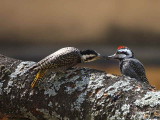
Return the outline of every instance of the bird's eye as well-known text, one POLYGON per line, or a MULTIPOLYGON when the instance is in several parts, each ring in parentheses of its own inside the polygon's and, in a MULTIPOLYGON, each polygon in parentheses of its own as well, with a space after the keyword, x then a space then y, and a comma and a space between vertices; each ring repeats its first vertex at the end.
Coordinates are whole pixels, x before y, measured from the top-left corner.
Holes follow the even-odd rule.
POLYGON ((121 52, 122 54, 129 55, 127 52, 121 52))
POLYGON ((123 52, 117 51, 116 55, 117 54, 121 54, 130 55, 126 52, 122 51, 123 52))
POLYGON ((121 52, 117 51, 116 54, 121 54, 121 52))

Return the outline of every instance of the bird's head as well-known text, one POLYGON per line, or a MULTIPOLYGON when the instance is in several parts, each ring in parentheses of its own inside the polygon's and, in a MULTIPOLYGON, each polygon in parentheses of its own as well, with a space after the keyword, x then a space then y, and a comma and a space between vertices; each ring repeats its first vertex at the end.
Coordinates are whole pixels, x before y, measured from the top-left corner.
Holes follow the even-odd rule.
POLYGON ((102 58, 100 54, 93 50, 83 50, 81 51, 80 52, 82 61, 85 62, 89 62, 94 61, 98 59, 101 59, 102 58))
POLYGON ((110 56, 107 57, 110 58, 117 59, 121 60, 125 58, 133 58, 134 56, 134 52, 133 54, 132 50, 125 46, 119 46, 115 54, 114 54, 110 56))

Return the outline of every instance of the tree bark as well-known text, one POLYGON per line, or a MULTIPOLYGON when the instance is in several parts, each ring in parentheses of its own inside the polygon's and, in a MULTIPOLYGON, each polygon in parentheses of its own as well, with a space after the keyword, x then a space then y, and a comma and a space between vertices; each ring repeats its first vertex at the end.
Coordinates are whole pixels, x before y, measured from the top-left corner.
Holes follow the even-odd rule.
POLYGON ((77 68, 75 67, 69 70, 64 73, 57 73, 49 72, 47 76, 43 80, 39 81, 38 86, 32 89, 30 85, 34 78, 36 73, 34 72, 26 72, 29 67, 34 64, 34 62, 28 61, 23 61, 9 58, 0 54, 0 119, 5 119, 6 116, 10 119, 15 120, 60 120, 58 119, 65 120, 137 120, 152 119, 156 120, 160 119, 160 91, 152 91, 152 89, 149 85, 141 83, 135 80, 125 76, 118 76, 106 73, 102 71, 86 68, 77 68))

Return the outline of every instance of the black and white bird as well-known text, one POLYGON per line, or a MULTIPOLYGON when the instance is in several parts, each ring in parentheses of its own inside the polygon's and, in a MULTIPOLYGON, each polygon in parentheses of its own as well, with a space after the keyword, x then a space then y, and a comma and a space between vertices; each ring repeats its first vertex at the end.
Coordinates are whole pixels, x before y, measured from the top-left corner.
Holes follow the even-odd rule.
POLYGON ((64 72, 68 69, 80 63, 90 62, 101 58, 101 55, 95 51, 93 50, 82 50, 82 51, 74 47, 67 47, 60 49, 57 51, 46 57, 34 65, 30 68, 29 67, 28 71, 32 70, 37 72, 37 74, 34 80, 31 84, 31 88, 34 88, 35 84, 36 86, 37 81, 41 79, 46 73, 49 69, 50 69, 55 72, 64 72))
POLYGON ((120 62, 119 66, 120 66, 121 73, 124 75, 128 76, 132 78, 134 78, 139 81, 144 82, 149 84, 148 80, 146 76, 145 69, 142 63, 134 57, 134 52, 133 54, 132 50, 125 46, 119 46, 116 53, 113 55, 107 57, 109 58, 118 59, 120 62))

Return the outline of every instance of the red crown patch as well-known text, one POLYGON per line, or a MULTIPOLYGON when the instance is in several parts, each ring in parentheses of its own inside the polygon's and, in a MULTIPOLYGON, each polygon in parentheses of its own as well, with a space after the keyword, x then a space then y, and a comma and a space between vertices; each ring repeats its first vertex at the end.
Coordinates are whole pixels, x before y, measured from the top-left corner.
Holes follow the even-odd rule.
POLYGON ((120 49, 127 48, 126 46, 120 46, 119 45, 118 50, 120 49))

